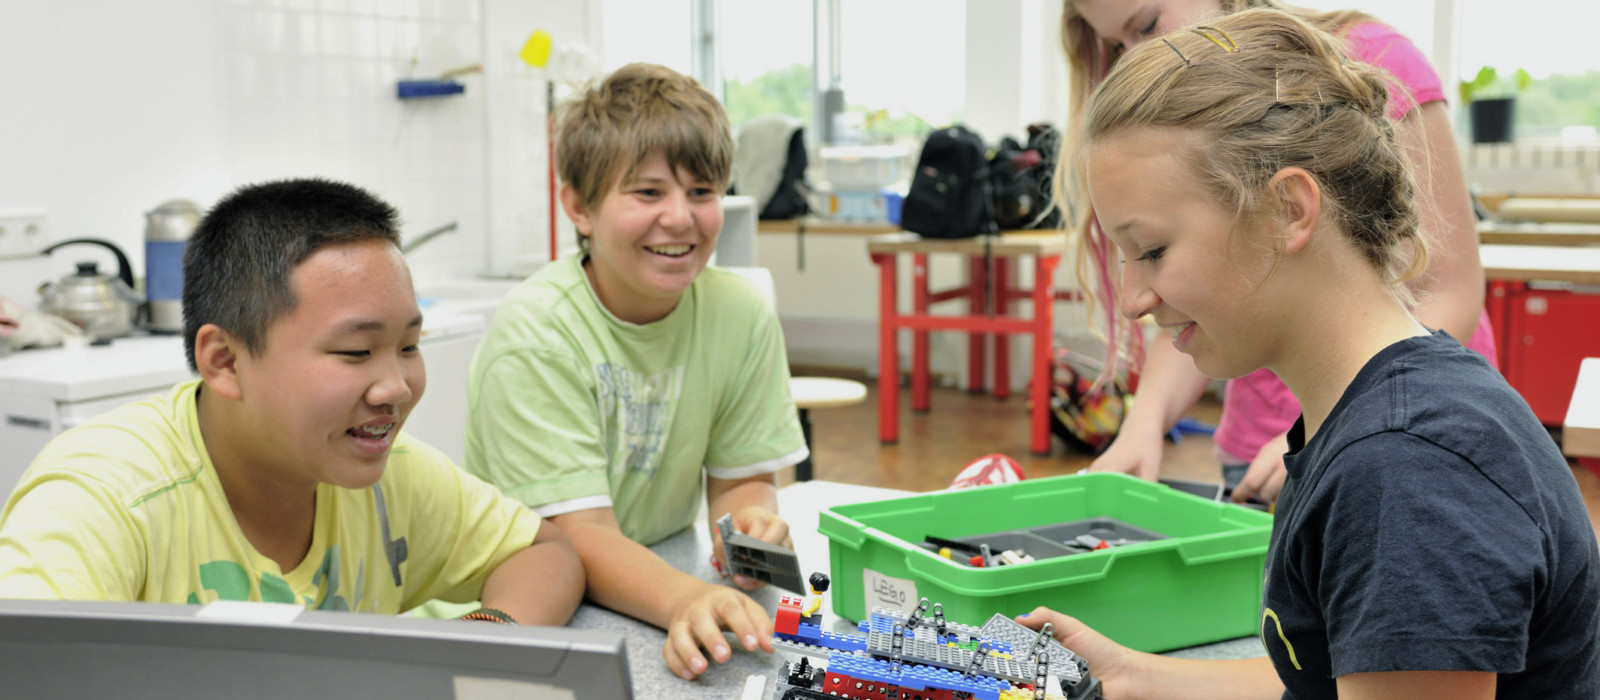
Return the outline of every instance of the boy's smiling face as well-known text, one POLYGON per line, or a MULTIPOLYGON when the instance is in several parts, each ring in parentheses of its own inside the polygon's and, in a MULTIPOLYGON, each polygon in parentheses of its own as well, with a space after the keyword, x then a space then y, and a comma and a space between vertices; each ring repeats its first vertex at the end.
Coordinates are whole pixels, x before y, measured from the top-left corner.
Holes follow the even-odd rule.
POLYGON ((417 346, 421 332, 421 320, 409 272, 399 250, 382 239, 327 246, 312 253, 292 270, 288 280, 297 305, 267 326, 265 347, 257 356, 243 353, 236 358, 244 417, 250 424, 233 428, 246 436, 253 463, 272 470, 276 479, 287 484, 328 483, 348 488, 366 488, 381 478, 391 444, 425 387, 424 363, 417 346))
POLYGON ((631 180, 618 182, 592 212, 583 208, 569 188, 563 192, 563 202, 578 231, 590 237, 588 275, 601 301, 617 318, 634 323, 649 323, 668 315, 705 266, 714 250, 724 220, 719 188, 682 168, 674 170, 659 151, 643 160, 631 180))

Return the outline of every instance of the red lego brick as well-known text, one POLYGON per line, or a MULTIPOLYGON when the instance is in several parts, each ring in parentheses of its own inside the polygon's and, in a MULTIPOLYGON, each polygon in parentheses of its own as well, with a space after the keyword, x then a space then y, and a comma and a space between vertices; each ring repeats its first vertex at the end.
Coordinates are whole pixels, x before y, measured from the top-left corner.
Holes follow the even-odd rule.
POLYGON ((801 609, 802 599, 784 594, 780 599, 776 609, 774 632, 796 636, 801 618, 801 609))

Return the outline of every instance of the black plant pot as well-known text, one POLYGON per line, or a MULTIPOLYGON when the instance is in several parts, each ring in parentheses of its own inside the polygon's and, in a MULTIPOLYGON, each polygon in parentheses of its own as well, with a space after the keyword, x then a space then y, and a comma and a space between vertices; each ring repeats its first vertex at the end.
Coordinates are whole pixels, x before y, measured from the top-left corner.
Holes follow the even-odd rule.
POLYGON ((1469 104, 1472 136, 1474 143, 1504 143, 1512 141, 1515 101, 1514 97, 1476 100, 1469 104))

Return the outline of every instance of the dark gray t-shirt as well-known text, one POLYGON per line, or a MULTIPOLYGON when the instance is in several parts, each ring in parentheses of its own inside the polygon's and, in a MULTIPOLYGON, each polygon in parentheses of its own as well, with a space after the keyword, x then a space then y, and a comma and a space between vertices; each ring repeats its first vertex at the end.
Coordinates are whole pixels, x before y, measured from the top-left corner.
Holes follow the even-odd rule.
POLYGON ((1600 552, 1580 494, 1566 461, 1525 402, 1480 355, 1465 349, 1444 333, 1401 341, 1383 350, 1361 370, 1312 441, 1305 443, 1303 421, 1291 430, 1286 482, 1277 507, 1264 582, 1261 637, 1291 698, 1336 698, 1336 677, 1353 673, 1411 670, 1472 670, 1498 673, 1498 698, 1600 698, 1600 552))

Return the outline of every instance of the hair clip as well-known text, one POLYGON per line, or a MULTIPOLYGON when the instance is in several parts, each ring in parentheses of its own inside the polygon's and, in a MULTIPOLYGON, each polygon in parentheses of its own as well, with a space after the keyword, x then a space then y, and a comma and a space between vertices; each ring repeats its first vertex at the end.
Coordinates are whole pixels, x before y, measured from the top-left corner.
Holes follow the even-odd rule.
POLYGON ((1228 53, 1236 53, 1240 51, 1240 47, 1234 39, 1224 31, 1209 25, 1199 25, 1189 30, 1213 42, 1228 53), (1221 39, 1227 39, 1226 45, 1221 39))
POLYGON ((1187 66, 1192 66, 1192 64, 1188 58, 1173 44, 1168 40, 1162 37, 1161 41, 1164 43, 1180 57, 1187 66))
MULTIPOLYGON (((1281 90, 1281 66, 1275 66, 1274 70, 1275 90, 1275 95, 1274 99, 1275 103, 1282 103, 1281 90)), ((1274 48, 1275 52, 1280 50, 1280 46, 1275 43, 1274 48)))

